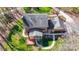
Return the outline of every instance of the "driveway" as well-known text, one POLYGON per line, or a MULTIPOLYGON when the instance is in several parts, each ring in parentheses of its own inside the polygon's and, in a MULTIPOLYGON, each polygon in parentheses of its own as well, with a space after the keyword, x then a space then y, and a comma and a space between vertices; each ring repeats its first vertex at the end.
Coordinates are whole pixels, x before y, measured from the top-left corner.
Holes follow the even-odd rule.
POLYGON ((56 50, 63 51, 78 51, 79 49, 79 33, 78 35, 79 31, 79 16, 76 17, 75 15, 67 13, 63 13, 61 10, 61 14, 62 14, 67 18, 66 23, 67 30, 68 34, 67 32, 68 37, 65 38, 63 43, 59 49, 56 50), (69 28, 70 28, 70 29, 69 30, 69 28), (70 33, 70 31, 71 31, 71 32, 70 33))

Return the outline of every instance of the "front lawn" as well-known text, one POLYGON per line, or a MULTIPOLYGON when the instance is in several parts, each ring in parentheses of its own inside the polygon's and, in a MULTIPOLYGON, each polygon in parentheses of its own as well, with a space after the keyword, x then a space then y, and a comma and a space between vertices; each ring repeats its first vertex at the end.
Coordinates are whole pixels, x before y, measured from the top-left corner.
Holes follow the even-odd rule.
MULTIPOLYGON (((23 51, 32 50, 31 46, 29 49, 29 45, 28 47, 26 43, 26 38, 25 38, 22 36, 23 24, 22 20, 17 20, 16 24, 14 26, 11 30, 9 34, 7 39, 8 41, 9 43, 10 41, 11 46, 17 50, 19 51, 23 51)), ((14 50, 14 49, 13 48, 13 50, 14 50)))

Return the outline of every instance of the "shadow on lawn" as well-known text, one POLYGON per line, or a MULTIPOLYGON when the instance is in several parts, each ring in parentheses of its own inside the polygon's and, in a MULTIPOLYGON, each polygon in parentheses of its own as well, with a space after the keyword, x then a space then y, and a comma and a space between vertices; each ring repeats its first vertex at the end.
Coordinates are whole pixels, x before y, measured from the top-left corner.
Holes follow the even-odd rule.
POLYGON ((52 44, 52 40, 53 41, 57 41, 59 36, 57 34, 55 37, 55 40, 53 40, 53 37, 51 38, 48 37, 48 38, 43 37, 42 42, 42 46, 46 47, 51 45, 52 44))

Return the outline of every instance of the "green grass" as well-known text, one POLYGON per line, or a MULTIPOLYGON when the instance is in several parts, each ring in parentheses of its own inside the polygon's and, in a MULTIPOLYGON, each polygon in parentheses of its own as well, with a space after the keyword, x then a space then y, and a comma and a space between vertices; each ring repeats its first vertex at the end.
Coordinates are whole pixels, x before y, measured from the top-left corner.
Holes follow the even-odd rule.
POLYGON ((5 43, 4 42, 3 46, 6 51, 11 51, 11 48, 5 43))
MULTIPOLYGON (((16 25, 14 25, 14 26, 11 30, 9 34, 7 40, 8 38, 8 42, 10 42, 11 46, 17 50, 20 51, 25 51, 29 50, 27 49, 32 50, 32 48, 27 46, 26 43, 26 38, 25 38, 22 36, 23 24, 22 20, 17 20, 16 25)), ((14 52, 14 49, 13 50, 14 52)))
POLYGON ((37 11, 39 13, 49 13, 52 8, 50 7, 40 7, 37 9, 34 10, 37 11))
POLYGON ((24 7, 25 12, 28 13, 49 13, 50 12, 52 8, 50 7, 37 7, 32 9, 34 10, 31 10, 31 7, 24 7))

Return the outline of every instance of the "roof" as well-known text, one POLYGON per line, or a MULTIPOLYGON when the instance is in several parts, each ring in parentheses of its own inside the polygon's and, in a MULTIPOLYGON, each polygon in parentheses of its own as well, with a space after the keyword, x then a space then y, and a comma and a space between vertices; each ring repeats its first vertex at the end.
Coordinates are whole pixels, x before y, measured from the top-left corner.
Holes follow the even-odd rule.
MULTIPOLYGON (((23 19, 25 26, 29 25, 27 26, 31 29, 36 28, 41 28, 39 29, 44 28, 42 29, 47 28, 48 28, 49 24, 48 23, 48 15, 46 14, 27 14, 23 16, 23 19)), ((52 24, 49 25, 52 25, 53 29, 57 31, 57 30, 61 30, 65 29, 64 22, 65 21, 60 20, 57 16, 53 18, 49 18, 52 20, 52 24)))
POLYGON ((43 33, 39 31, 33 31, 29 33, 29 36, 43 36, 43 33))
POLYGON ((64 29, 64 22, 57 17, 53 18, 51 18, 52 21, 54 25, 54 29, 64 29))
POLYGON ((27 14, 22 18, 24 19, 24 23, 30 27, 28 28, 47 28, 48 26, 48 17, 47 16, 49 15, 45 14, 27 14))

